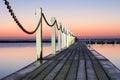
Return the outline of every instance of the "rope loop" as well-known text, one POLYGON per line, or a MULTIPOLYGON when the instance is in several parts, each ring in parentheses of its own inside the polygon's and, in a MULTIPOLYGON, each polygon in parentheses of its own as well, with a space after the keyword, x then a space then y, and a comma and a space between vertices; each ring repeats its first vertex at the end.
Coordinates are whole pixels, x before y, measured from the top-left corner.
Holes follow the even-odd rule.
POLYGON ((36 26, 35 30, 31 31, 27 31, 21 24, 15 15, 12 9, 11 10, 11 6, 10 6, 8 1, 7 0, 3 0, 9 12, 16 23, 20 29, 24 32, 28 34, 34 34, 37 30, 39 27, 40 23, 42 19, 42 17, 40 17, 37 27, 36 26))
POLYGON ((5 5, 6 5, 6 7, 8 10, 13 19, 21 30, 26 33, 29 34, 34 34, 37 30, 38 29, 40 24, 41 24, 42 18, 43 18, 47 25, 50 27, 54 26, 56 24, 57 29, 60 30, 62 31, 60 32, 67 34, 68 36, 68 33, 71 34, 69 35, 75 36, 70 33, 71 32, 67 32, 68 31, 64 29, 66 28, 63 28, 61 24, 60 25, 59 27, 56 19, 55 20, 52 24, 49 24, 46 18, 45 17, 44 13, 41 13, 41 16, 38 23, 36 28, 32 31, 28 31, 24 28, 15 15, 15 14, 11 8, 11 7, 8 1, 7 0, 3 0, 5 5))
POLYGON ((43 17, 45 22, 46 22, 47 25, 51 27, 55 25, 56 21, 56 19, 53 24, 49 24, 46 18, 45 17, 44 13, 42 13, 42 17, 43 17))

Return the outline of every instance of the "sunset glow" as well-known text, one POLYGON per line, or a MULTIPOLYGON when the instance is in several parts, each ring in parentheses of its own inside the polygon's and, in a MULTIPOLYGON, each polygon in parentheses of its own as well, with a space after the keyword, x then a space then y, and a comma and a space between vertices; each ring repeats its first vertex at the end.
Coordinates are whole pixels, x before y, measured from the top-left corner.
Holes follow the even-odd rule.
MULTIPOLYGON (((43 12, 50 23, 51 16, 52 17, 56 17, 56 19, 58 20, 58 24, 60 21, 64 27, 65 27, 75 34, 77 37, 82 38, 86 38, 90 37, 95 38, 103 38, 101 37, 107 38, 111 37, 115 38, 119 38, 120 36, 120 0, 65 0, 56 1, 58 0, 36 0, 38 1, 30 0, 9 0, 10 4, 12 7, 14 11, 14 12, 19 20, 24 26, 27 30, 31 31, 35 29, 37 22, 36 24, 35 15, 35 9, 41 7, 42 7, 43 11, 43 12)), ((0 39, 28 39, 35 38, 35 34, 31 35, 29 35, 20 30, 10 15, 4 4, 5 3, 1 0, 0 3, 1 3, 0 8, 0 39)), ((46 38, 50 38, 51 34, 51 28, 47 26, 43 19, 43 37, 46 38)))

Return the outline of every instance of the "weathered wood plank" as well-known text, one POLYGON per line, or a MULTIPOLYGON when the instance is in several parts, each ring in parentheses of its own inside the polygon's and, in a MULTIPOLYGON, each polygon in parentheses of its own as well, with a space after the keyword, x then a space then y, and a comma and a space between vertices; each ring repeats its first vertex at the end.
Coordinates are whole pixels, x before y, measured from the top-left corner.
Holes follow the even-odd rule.
POLYGON ((70 67, 73 60, 75 51, 73 51, 72 54, 68 60, 62 68, 56 77, 55 80, 65 80, 66 76, 68 73, 70 67))
POLYGON ((96 51, 95 50, 90 52, 92 52, 92 53, 97 59, 98 60, 105 71, 107 75, 108 75, 111 80, 119 80, 120 78, 120 70, 115 66, 107 59, 96 51))
POLYGON ((86 61, 86 70, 87 76, 87 80, 98 80, 97 77, 97 76, 94 69, 93 68, 92 61, 88 55, 88 52, 87 54, 86 50, 82 49, 85 51, 84 53, 85 56, 87 56, 87 59, 85 59, 86 61))
POLYGON ((74 58, 72 64, 69 70, 69 72, 66 78, 66 80, 76 80, 77 76, 77 71, 78 65, 79 59, 78 61, 79 55, 79 49, 77 48, 74 50, 76 51, 74 55, 76 56, 74 58))
POLYGON ((93 67, 99 80, 109 80, 109 79, 102 67, 100 65, 95 57, 96 56, 92 56, 94 55, 87 49, 87 46, 85 51, 87 51, 86 54, 87 52, 92 62, 93 67))
POLYGON ((87 77, 88 80, 98 80, 94 70, 92 64, 90 60, 87 60, 86 63, 86 65, 87 77))
POLYGON ((77 80, 86 80, 86 76, 85 67, 85 62, 84 58, 81 47, 80 46, 79 56, 80 54, 79 58, 78 71, 77 76, 77 80))
POLYGON ((71 54, 72 48, 71 51, 67 52, 69 53, 66 57, 65 56, 63 60, 61 60, 57 66, 43 79, 45 80, 54 80, 55 77, 62 67, 68 59, 70 56, 71 54))
POLYGON ((120 80, 120 70, 113 65, 110 61, 106 60, 102 61, 104 60, 100 60, 100 62, 104 69, 106 73, 107 73, 111 80, 120 80))
POLYGON ((106 59, 106 58, 98 53, 94 50, 91 51, 94 56, 98 59, 106 59))
POLYGON ((32 72, 26 75, 22 80, 27 80, 35 78, 35 77, 49 66, 53 63, 55 62, 53 61, 59 58, 62 59, 66 54, 64 53, 68 50, 63 50, 65 51, 61 51, 63 52, 54 57, 50 60, 42 65, 38 68, 32 72))
MULTIPOLYGON (((32 79, 34 80, 43 80, 54 68, 58 65, 56 64, 60 64, 58 63, 63 59, 65 59, 63 58, 67 56, 65 55, 67 55, 69 54, 67 53, 71 51, 66 52, 65 53, 64 52, 65 56, 61 57, 59 57, 53 60, 55 61, 49 65, 51 66, 48 66, 45 70, 38 74, 37 75, 37 76, 32 79)), ((74 47, 74 46, 73 45, 73 47, 74 47)), ((69 50, 70 50, 70 49, 69 48, 69 50)))

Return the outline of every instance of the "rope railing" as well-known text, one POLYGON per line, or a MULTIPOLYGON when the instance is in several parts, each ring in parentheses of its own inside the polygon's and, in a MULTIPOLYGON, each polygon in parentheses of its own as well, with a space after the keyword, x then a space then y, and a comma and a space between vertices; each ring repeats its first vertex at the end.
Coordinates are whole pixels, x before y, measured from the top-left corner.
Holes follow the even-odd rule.
MULTIPOLYGON (((37 27, 36 26, 35 30, 31 31, 27 31, 22 25, 16 17, 16 16, 12 9, 11 8, 11 7, 8 1, 7 0, 3 0, 6 6, 9 11, 9 12, 16 23, 20 29, 22 29, 25 33, 30 34, 34 34, 37 30, 40 24, 40 22, 42 18, 39 19, 39 21, 37 27)), ((42 17, 44 18, 44 20, 48 26, 52 27, 53 26, 56 24, 57 25, 57 29, 63 31, 61 32, 67 34, 64 28, 62 29, 61 25, 59 28, 58 25, 57 20, 55 20, 53 24, 49 24, 46 18, 45 17, 44 13, 42 13, 42 17)))
POLYGON ((43 12, 42 14, 42 9, 40 8, 36 9, 36 18, 37 26, 33 31, 29 31, 25 29, 15 15, 15 14, 12 9, 8 1, 7 0, 3 0, 9 12, 13 19, 21 30, 26 33, 29 34, 34 34, 36 31, 36 48, 37 58, 41 60, 42 58, 42 20, 43 18, 45 22, 48 26, 52 28, 52 39, 51 37, 52 43, 52 54, 55 54, 56 52, 56 36, 55 38, 56 34, 56 31, 55 31, 57 27, 58 33, 58 42, 59 50, 61 50, 68 47, 74 43, 75 41, 75 37, 76 39, 75 35, 74 35, 68 30, 64 28, 61 24, 61 23, 58 24, 57 20, 54 18, 51 19, 51 24, 48 22, 44 14, 43 12))
POLYGON ((10 6, 8 1, 7 0, 3 0, 6 6, 9 11, 9 12, 16 23, 20 29, 23 29, 21 30, 28 34, 32 34, 36 32, 40 24, 41 18, 39 20, 37 27, 36 26, 35 30, 31 31, 28 31, 24 28, 16 17, 12 9, 11 10, 11 6, 10 6))
POLYGON ((58 28, 58 24, 56 18, 55 21, 54 20, 53 24, 49 24, 46 18, 45 17, 44 13, 42 13, 42 17, 43 15, 44 20, 48 26, 52 27, 53 26, 56 24, 57 30, 61 30, 62 33, 66 33, 63 27, 63 30, 61 24, 58 28))

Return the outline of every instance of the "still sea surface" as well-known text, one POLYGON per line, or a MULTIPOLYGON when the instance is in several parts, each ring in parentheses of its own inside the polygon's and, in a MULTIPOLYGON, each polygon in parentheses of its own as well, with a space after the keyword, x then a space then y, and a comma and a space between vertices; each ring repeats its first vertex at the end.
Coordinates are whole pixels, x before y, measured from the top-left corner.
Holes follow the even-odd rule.
MULTIPOLYGON (((22 68, 35 61, 36 61, 37 58, 36 53, 36 44, 34 43, 0 43, 0 79, 16 71, 17 71, 22 68)), ((49 43, 43 43, 43 56, 46 56, 50 54, 51 52, 51 44, 49 43)), ((57 50, 57 45, 56 48, 57 50)))
MULTIPOLYGON (((37 59, 36 54, 35 43, 0 43, 0 79, 14 72, 19 70, 20 69, 33 62, 37 59)), ((96 45, 91 45, 92 49, 93 48, 101 54, 110 60, 115 65, 120 69, 120 45, 109 45, 111 44, 100 45, 94 44, 96 45)), ((49 55, 51 52, 51 44, 49 43, 43 43, 43 56, 49 55)))

